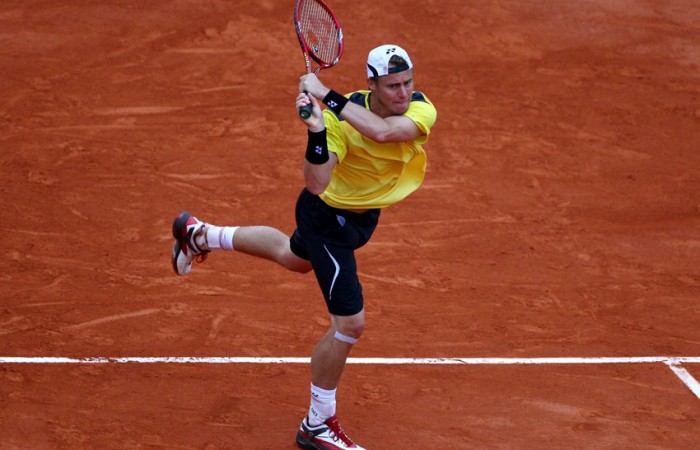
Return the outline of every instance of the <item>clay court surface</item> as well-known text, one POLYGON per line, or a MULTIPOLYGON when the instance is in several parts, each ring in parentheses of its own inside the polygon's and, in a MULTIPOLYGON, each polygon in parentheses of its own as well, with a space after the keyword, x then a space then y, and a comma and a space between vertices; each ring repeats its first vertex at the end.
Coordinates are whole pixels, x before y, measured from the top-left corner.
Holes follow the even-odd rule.
MULTIPOLYGON (((392 41, 409 50, 416 65, 415 84, 436 104, 439 118, 428 143, 429 171, 422 188, 402 203, 384 211, 374 238, 358 255, 369 326, 351 356, 365 358, 464 358, 465 365, 350 364, 338 392, 340 421, 353 439, 370 450, 481 449, 700 449, 700 397, 692 382, 700 379, 700 6, 696 0, 461 1, 331 1, 344 28, 347 48, 340 65, 320 77, 342 93, 365 87, 365 54, 376 45, 392 41), (623 358, 618 363, 534 364, 536 358, 623 358), (635 357, 676 357, 685 359, 630 363, 635 357), (483 364, 473 358, 500 358, 483 364), (529 364, 509 364, 521 357, 529 364)), ((214 224, 268 224, 292 233, 306 135, 293 107, 298 79, 305 69, 292 26, 292 0, 57 1, 5 0, 0 5, 0 148, 3 262, 0 288, 0 449, 294 449, 293 436, 308 407, 309 367, 307 363, 207 363, 213 357, 307 357, 329 323, 315 280, 239 254, 215 254, 185 278, 174 276, 170 264, 172 218, 183 208, 214 224), (96 357, 197 357, 196 363, 85 362, 96 357), (74 357, 75 363, 47 364, 44 358, 74 357), (25 364, 10 357, 34 358, 25 364)))

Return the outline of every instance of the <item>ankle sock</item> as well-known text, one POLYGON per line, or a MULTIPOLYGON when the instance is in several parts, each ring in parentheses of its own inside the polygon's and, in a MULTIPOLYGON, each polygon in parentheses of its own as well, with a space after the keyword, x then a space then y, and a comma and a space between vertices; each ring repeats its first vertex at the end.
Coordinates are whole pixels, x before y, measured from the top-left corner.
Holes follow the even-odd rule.
POLYGON ((206 230, 200 238, 205 239, 206 245, 210 250, 234 250, 233 239, 235 232, 240 227, 231 227, 227 226, 223 227, 208 225, 206 230))
POLYGON ((309 409, 308 420, 310 426, 317 426, 325 422, 329 418, 334 416, 336 412, 336 389, 330 390, 323 389, 311 384, 311 404, 309 409))

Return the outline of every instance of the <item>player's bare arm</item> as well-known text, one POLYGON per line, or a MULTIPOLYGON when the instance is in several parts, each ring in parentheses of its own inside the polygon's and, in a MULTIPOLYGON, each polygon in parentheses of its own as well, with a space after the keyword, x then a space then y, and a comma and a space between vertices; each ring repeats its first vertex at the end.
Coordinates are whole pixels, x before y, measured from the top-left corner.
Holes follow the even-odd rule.
MULTIPOLYGON (((303 168, 306 186, 309 191, 315 195, 318 195, 324 192, 331 180, 333 169, 338 161, 337 157, 334 153, 329 152, 327 161, 320 164, 314 164, 305 159, 303 168)), ((300 118, 307 126, 310 133, 320 133, 326 130, 322 114, 322 109, 316 99, 312 95, 301 92, 297 97, 296 102, 297 111, 308 104, 312 104, 311 116, 306 119, 300 118)))
POLYGON ((373 112, 356 104, 348 103, 342 111, 341 116, 363 135, 379 143, 405 142, 416 138, 423 134, 416 124, 408 117, 401 115, 394 115, 382 118, 373 112))
POLYGON ((314 195, 319 195, 325 191, 329 184, 332 176, 333 168, 338 162, 337 156, 332 151, 329 155, 329 160, 325 163, 321 165, 314 165, 305 160, 303 168, 305 180, 307 189, 314 195))
MULTIPOLYGON (((408 108, 412 91, 412 73, 402 73, 389 76, 377 83, 373 92, 376 100, 371 111, 359 105, 348 103, 342 109, 341 116, 363 135, 379 143, 402 142, 414 139, 423 134, 422 132, 411 119, 403 115, 408 108)), ((318 78, 315 74, 308 74, 301 77, 299 87, 301 91, 306 91, 313 94, 317 98, 324 98, 331 91, 318 78)))

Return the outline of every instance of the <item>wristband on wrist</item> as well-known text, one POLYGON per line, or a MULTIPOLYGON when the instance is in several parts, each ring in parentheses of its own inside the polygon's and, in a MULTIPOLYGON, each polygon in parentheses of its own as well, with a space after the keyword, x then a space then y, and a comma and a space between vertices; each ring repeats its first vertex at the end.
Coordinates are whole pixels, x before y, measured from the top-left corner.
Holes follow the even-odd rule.
POLYGON ((325 128, 319 132, 314 132, 308 131, 308 140, 305 158, 309 163, 317 165, 325 163, 329 160, 329 155, 327 145, 326 130, 325 128))
POLYGON ((340 115, 342 110, 348 102, 348 99, 334 90, 330 90, 323 100, 323 103, 327 105, 336 115, 340 115))

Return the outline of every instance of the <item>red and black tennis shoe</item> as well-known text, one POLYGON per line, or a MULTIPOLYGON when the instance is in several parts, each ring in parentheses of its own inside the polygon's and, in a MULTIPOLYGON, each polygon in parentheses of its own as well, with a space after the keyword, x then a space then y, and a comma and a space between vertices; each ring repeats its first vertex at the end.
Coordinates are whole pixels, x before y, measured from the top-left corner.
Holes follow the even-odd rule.
POLYGON ((364 448, 357 445, 348 437, 340 426, 337 417, 333 416, 320 425, 315 427, 310 426, 308 422, 308 417, 303 420, 296 437, 297 446, 303 449, 310 450, 344 450, 348 449, 361 450, 365 450, 364 448))
POLYGON ((182 276, 186 275, 190 272, 193 261, 202 262, 205 260, 209 252, 198 247, 194 239, 202 233, 205 224, 192 215, 185 211, 181 211, 179 215, 173 220, 172 231, 175 241, 172 252, 172 265, 175 273, 182 276))

